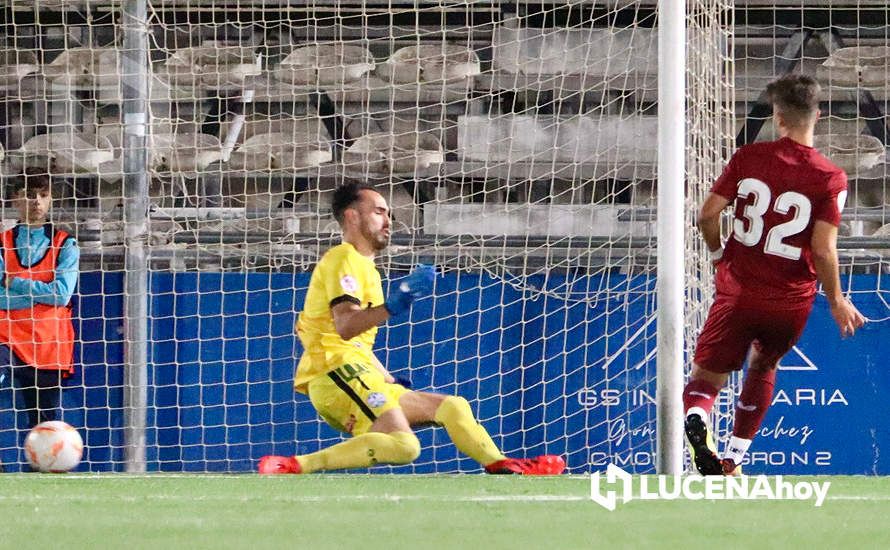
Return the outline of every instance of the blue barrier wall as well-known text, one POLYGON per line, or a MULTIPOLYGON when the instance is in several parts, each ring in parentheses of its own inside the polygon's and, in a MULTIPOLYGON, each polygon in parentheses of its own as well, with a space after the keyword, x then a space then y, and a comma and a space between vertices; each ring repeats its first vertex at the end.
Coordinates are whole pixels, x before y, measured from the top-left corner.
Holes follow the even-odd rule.
MULTIPOLYGON (((650 302, 654 281, 619 276, 549 275, 522 279, 523 287, 481 275, 460 274, 437 280, 437 299, 420 301, 412 310, 411 322, 380 330, 378 348, 392 371, 410 374, 415 388, 461 394, 471 400, 482 421, 508 453, 554 452, 566 455, 573 472, 585 472, 613 461, 640 472, 652 471, 655 409, 646 399, 654 394, 654 324, 646 325, 655 305, 650 302), (628 306, 621 299, 586 300, 604 286, 638 290, 628 306)), ((303 297, 309 274, 154 273, 151 282, 148 461, 151 471, 250 471, 260 455, 305 453, 336 440, 337 434, 317 420, 308 400, 291 392, 292 373, 300 348, 291 331, 303 297)), ((824 301, 819 301, 799 347, 803 355, 792 354, 783 362, 773 406, 752 449, 750 473, 890 473, 888 462, 879 452, 890 440, 880 392, 888 386, 890 360, 884 347, 889 323, 869 325, 852 339, 841 341, 824 301)), ((78 369, 63 397, 64 418, 87 436, 83 470, 112 470, 121 468, 123 352, 121 329, 122 279, 121 273, 83 273, 75 306, 81 343, 77 351, 78 369)), ((424 450, 417 464, 398 471, 479 471, 471 460, 459 457, 442 430, 425 429, 420 434, 424 450)), ((19 460, 10 401, 8 383, 0 388, 0 459, 8 465, 19 460)), ((876 293, 857 293, 855 301, 867 316, 886 317, 887 309, 876 293)), ((890 280, 863 275, 852 280, 858 291, 886 287, 890 280)))

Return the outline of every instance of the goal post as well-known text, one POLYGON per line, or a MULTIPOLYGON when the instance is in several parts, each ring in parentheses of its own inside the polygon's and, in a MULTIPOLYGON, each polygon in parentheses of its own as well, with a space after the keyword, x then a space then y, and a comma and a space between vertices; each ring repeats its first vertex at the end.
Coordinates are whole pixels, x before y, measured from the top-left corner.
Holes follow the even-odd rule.
POLYGON ((146 438, 148 379, 148 333, 149 315, 148 260, 145 238, 149 225, 148 215, 149 211, 148 131, 151 121, 149 106, 149 58, 147 4, 145 0, 126 0, 122 6, 122 48, 120 58, 121 82, 121 117, 123 128, 121 154, 123 174, 123 212, 125 300, 123 316, 125 339, 124 391, 122 406, 124 411, 125 441, 124 459, 126 472, 143 472, 146 467, 146 438))
POLYGON ((656 456, 656 469, 658 474, 679 475, 683 469, 682 416, 682 388, 684 377, 684 309, 686 280, 685 257, 685 195, 686 61, 686 48, 677 46, 686 44, 686 0, 669 0, 658 3, 658 154, 657 217, 657 345, 656 368, 658 409, 656 419, 657 439, 656 456))

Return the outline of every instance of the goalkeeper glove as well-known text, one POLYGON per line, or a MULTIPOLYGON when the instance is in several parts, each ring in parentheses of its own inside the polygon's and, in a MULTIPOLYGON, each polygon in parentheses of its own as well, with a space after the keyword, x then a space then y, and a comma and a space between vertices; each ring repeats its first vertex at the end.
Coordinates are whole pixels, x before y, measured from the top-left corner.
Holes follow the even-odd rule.
POLYGON ((420 264, 410 274, 401 280, 391 292, 384 305, 391 316, 398 315, 405 312, 410 307, 414 300, 428 295, 432 292, 433 284, 435 277, 435 270, 434 266, 420 264))
POLYGON ((394 383, 397 384, 401 385, 407 389, 411 389, 411 380, 406 377, 394 377, 394 383))

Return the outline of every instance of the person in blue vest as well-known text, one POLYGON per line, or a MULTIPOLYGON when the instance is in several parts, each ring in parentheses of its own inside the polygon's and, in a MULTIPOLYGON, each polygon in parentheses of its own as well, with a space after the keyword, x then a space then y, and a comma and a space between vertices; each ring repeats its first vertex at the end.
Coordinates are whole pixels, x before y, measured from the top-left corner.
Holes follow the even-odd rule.
POLYGON ((19 219, 14 227, 0 234, 0 340, 0 365, 10 372, 15 390, 20 396, 28 415, 29 428, 41 422, 55 420, 60 402, 62 381, 73 372, 74 332, 70 302, 78 281, 80 252, 74 237, 47 222, 52 200, 52 182, 47 174, 29 170, 7 183, 6 196, 18 210, 19 219))

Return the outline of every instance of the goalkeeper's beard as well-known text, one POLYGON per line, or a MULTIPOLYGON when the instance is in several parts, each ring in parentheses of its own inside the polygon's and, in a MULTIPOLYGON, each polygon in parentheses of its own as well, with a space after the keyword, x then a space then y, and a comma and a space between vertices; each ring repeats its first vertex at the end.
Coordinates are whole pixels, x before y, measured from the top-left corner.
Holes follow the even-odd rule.
POLYGON ((366 228, 362 228, 362 233, 367 242, 371 244, 375 251, 380 252, 388 247, 390 240, 390 236, 382 229, 376 232, 372 232, 366 228))

